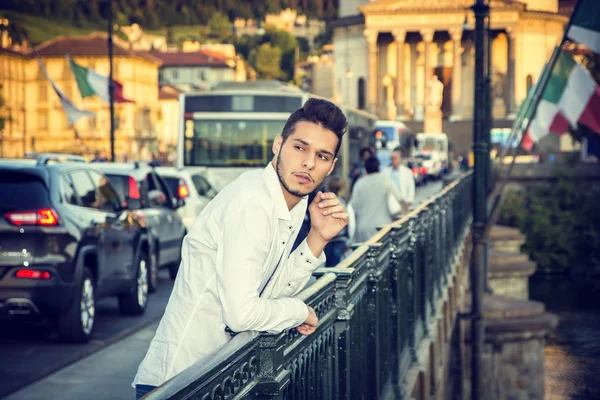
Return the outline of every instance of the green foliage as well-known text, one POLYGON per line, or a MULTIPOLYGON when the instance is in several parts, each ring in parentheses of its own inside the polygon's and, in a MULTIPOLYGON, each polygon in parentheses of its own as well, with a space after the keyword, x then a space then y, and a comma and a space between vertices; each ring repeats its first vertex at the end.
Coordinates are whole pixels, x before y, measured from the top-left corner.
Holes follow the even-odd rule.
POLYGON ((233 42, 237 50, 258 73, 259 69, 253 62, 256 58, 251 57, 251 51, 257 48, 263 44, 270 44, 272 47, 280 50, 280 61, 277 66, 282 73, 277 78, 285 81, 289 81, 293 79, 295 66, 297 59, 305 56, 307 52, 302 52, 302 44, 292 35, 284 30, 279 30, 272 26, 267 25, 264 27, 265 32, 262 36, 258 35, 249 36, 247 35, 237 38, 233 42))
MULTIPOLYGON (((227 17, 230 22, 237 17, 244 18, 251 18, 262 21, 267 13, 277 13, 289 7, 296 9, 298 13, 311 17, 328 18, 335 16, 337 12, 338 1, 330 0, 305 0, 301 1, 281 0, 176 0, 112 0, 113 15, 117 24, 124 25, 138 23, 145 29, 157 29, 177 25, 207 25, 211 23, 214 15, 218 12, 227 17)), ((107 15, 107 0, 2 0, 0 4, 0 10, 7 10, 26 14, 31 16, 48 17, 54 20, 68 21, 69 25, 83 28, 92 25, 105 25, 107 15)))
POLYGON ((282 72, 280 67, 281 61, 281 50, 276 47, 272 47, 270 43, 264 43, 250 51, 249 60, 250 65, 255 69, 258 75, 259 79, 280 79, 282 76, 282 72))
POLYGON ((499 223, 519 228, 527 237, 523 248, 537 264, 539 268, 559 272, 568 271, 574 267, 600 267, 600 253, 594 250, 600 248, 600 215, 597 211, 597 203, 600 198, 600 186, 577 181, 570 178, 572 171, 559 172, 557 182, 552 184, 541 184, 527 189, 508 192, 501 206, 499 223))
POLYGON ((220 12, 213 13, 213 15, 208 24, 211 39, 218 43, 222 43, 227 41, 231 38, 232 34, 232 25, 228 17, 220 12))

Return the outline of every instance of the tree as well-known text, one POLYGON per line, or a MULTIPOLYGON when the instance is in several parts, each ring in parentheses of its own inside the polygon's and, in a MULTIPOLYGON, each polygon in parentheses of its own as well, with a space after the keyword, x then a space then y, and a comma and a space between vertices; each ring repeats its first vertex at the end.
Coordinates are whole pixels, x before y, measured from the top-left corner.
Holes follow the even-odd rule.
POLYGON ((276 47, 272 47, 270 43, 264 43, 257 48, 251 50, 250 55, 249 63, 257 72, 259 79, 278 79, 283 75, 280 67, 281 61, 281 50, 276 47))
POLYGON ((232 35, 232 25, 228 17, 220 12, 215 12, 209 22, 210 38, 214 40, 219 43, 227 41, 232 35))

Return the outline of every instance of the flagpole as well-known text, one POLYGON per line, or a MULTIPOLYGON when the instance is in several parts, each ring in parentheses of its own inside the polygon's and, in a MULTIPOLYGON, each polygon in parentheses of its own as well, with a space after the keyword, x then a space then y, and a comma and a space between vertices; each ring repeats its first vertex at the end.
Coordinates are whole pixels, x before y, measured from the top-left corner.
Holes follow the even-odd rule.
MULTIPOLYGON (((517 149, 521 147, 528 131, 534 118, 546 87, 552 75, 553 68, 558 60, 562 47, 567 39, 567 35, 572 24, 573 17, 576 13, 583 0, 578 0, 575 6, 572 14, 565 28, 561 41, 555 48, 550 59, 546 73, 540 77, 540 84, 533 97, 533 111, 525 126, 517 149)), ((516 152, 505 174, 502 176, 503 165, 502 158, 500 161, 499 186, 496 186, 490 198, 493 201, 488 220, 483 234, 487 236, 495 224, 498 217, 503 193, 509 177, 514 167, 516 158, 516 152)))
POLYGON ((113 40, 112 35, 113 31, 112 22, 112 0, 107 0, 108 6, 108 48, 109 70, 109 76, 108 85, 109 93, 110 115, 110 147, 111 161, 115 163, 115 137, 114 133, 115 129, 114 122, 114 94, 113 71, 112 59, 113 57, 113 40))

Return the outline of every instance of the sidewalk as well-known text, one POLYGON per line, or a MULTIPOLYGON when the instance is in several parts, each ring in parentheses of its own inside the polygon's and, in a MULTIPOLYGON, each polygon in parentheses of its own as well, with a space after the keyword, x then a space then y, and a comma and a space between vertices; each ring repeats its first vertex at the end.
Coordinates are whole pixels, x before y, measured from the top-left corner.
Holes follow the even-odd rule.
POLYGON ((134 389, 130 386, 138 366, 144 357, 158 325, 158 320, 145 328, 127 338, 62 369, 47 377, 8 396, 4 400, 78 400, 83 399, 130 400, 134 399, 134 389))

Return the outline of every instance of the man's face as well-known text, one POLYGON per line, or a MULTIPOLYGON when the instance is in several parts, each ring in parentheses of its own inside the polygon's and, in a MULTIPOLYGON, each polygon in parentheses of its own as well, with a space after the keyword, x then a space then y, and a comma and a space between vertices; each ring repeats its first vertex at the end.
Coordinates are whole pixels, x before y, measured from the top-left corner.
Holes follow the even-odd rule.
POLYGON ((338 138, 335 133, 317 124, 305 121, 300 121, 295 126, 294 132, 288 137, 284 143, 281 135, 277 136, 274 142, 273 149, 277 174, 281 184, 286 191, 295 196, 302 197, 314 191, 332 171, 337 160, 334 156, 338 142, 338 138))
POLYGON ((397 151, 393 151, 391 155, 391 162, 394 169, 398 169, 401 164, 402 160, 401 154, 397 151))

